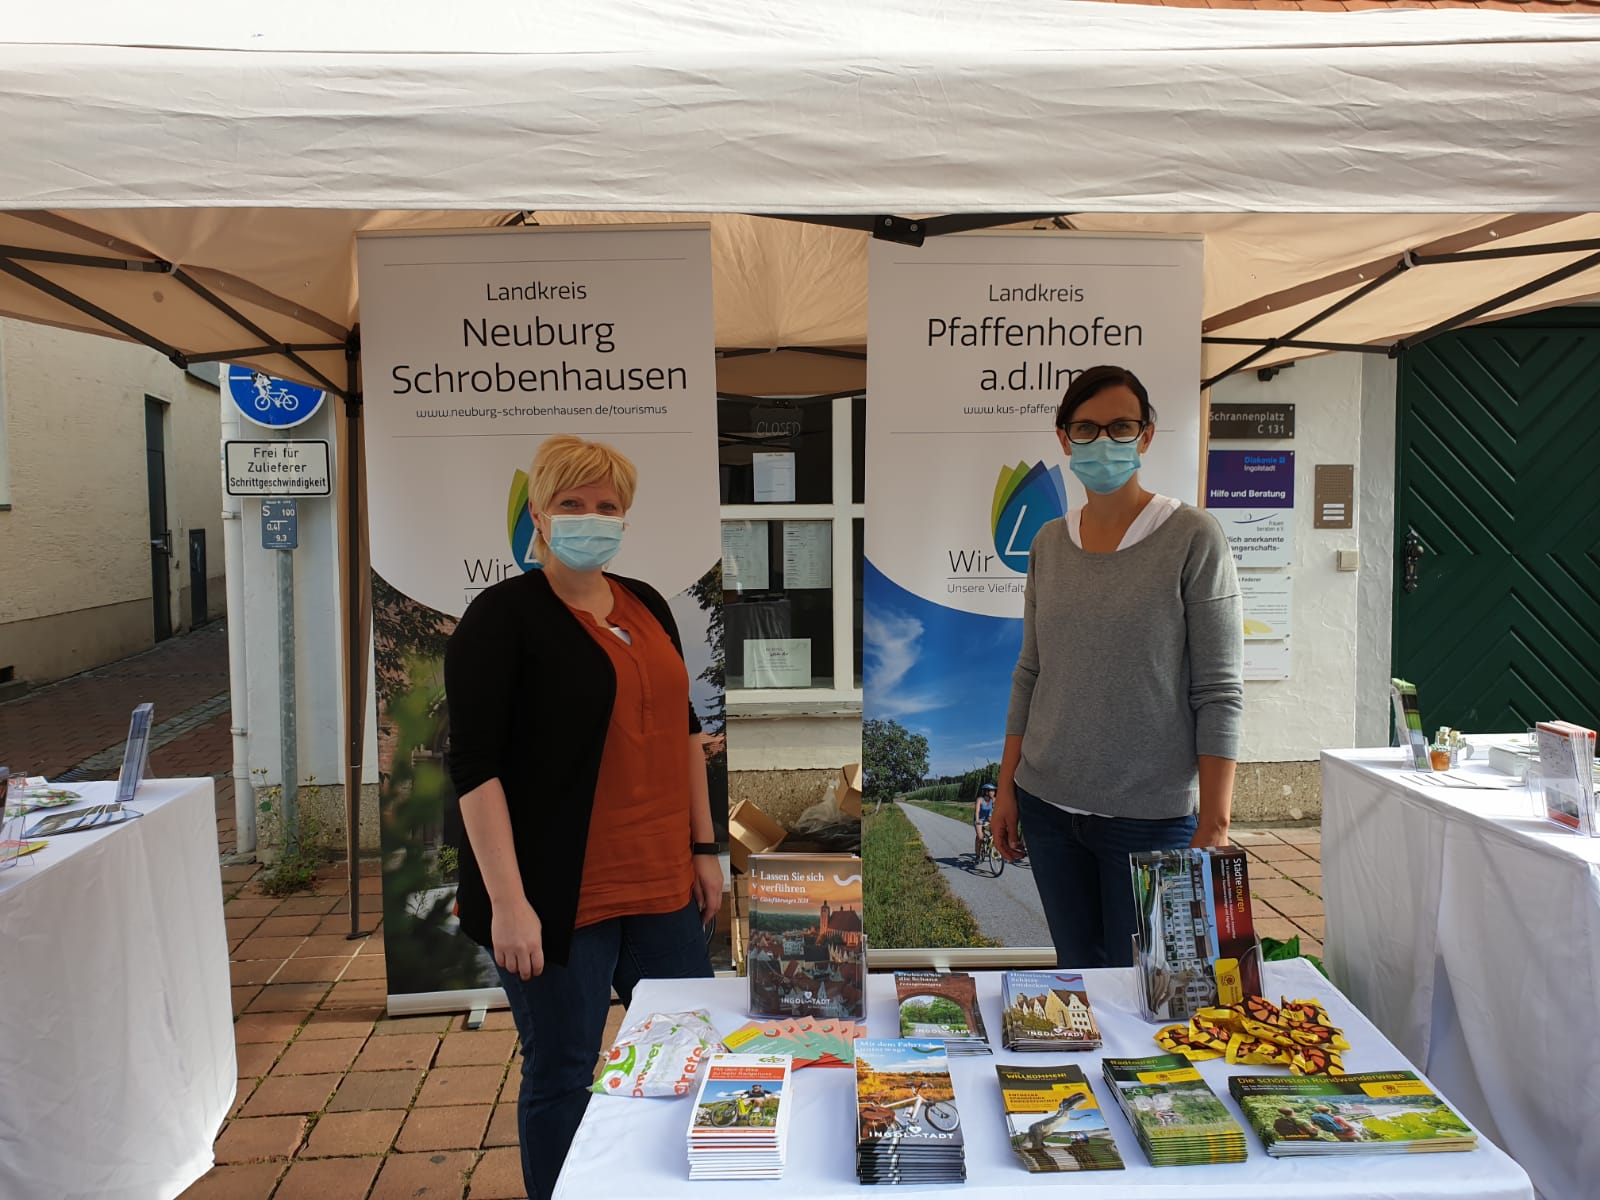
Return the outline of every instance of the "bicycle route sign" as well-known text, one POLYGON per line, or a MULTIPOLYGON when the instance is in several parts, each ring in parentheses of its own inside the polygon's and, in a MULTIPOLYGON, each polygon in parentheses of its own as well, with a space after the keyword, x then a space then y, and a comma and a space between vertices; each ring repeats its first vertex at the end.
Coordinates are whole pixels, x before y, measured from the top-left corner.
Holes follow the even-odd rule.
POLYGON ((227 495, 245 497, 283 497, 328 496, 332 491, 328 441, 276 440, 272 441, 229 441, 225 443, 225 490, 227 495))
POLYGON ((325 393, 319 389, 279 379, 240 365, 227 364, 222 381, 223 389, 244 417, 255 424, 271 428, 283 429, 299 425, 316 414, 325 399, 325 393))

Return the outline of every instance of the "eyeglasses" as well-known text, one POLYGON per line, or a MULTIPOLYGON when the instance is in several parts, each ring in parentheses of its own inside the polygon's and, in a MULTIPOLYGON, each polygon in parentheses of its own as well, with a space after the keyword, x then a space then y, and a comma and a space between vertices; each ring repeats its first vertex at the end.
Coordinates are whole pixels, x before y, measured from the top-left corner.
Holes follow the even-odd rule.
POLYGON ((1087 421, 1073 421, 1065 426, 1068 440, 1075 444, 1089 444, 1098 439, 1103 431, 1113 442, 1126 443, 1135 441, 1141 436, 1148 424, 1146 421, 1126 418, 1103 424, 1087 421))

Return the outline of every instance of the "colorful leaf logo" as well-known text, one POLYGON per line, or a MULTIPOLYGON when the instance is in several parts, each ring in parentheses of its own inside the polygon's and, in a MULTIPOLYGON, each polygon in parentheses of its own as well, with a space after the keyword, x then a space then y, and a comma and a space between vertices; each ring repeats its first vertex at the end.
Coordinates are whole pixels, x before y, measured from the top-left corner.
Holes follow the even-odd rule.
POLYGON ((1025 574, 1028 568, 1030 546, 1043 524, 1065 515, 1067 504, 1064 480, 1059 466, 1046 466, 1042 461, 1030 465, 1024 462, 1012 468, 1002 467, 995 486, 991 517, 995 551, 1004 565, 1014 571, 1025 574))
POLYGON ((513 559, 523 571, 537 568, 538 563, 532 552, 535 528, 529 506, 529 478, 525 471, 519 469, 514 473, 508 499, 507 520, 508 538, 513 559))

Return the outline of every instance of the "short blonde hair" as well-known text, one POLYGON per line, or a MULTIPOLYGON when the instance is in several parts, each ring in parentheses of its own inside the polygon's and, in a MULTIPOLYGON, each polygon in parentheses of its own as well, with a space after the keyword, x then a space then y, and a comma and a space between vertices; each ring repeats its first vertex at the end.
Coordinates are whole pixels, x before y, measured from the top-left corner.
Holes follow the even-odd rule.
MULTIPOLYGON (((540 445, 529 469, 529 505, 534 512, 544 513, 555 496, 565 491, 594 484, 605 484, 614 489, 625 513, 632 508, 637 488, 638 471, 633 462, 613 447, 568 434, 550 437, 540 445)), ((536 532, 533 547, 534 556, 541 562, 548 562, 549 548, 543 537, 536 532)))

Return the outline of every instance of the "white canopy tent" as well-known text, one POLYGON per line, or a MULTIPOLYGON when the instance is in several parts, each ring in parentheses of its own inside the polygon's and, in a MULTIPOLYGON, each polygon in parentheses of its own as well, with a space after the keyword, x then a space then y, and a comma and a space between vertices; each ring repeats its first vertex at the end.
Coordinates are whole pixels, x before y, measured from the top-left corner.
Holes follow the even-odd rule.
MULTIPOLYGON (((960 223, 911 214, 976 214, 984 224, 1205 233, 1207 336, 1207 374, 1338 347, 1393 344, 1453 321, 1488 318, 1600 294, 1600 113, 1600 15, 1516 15, 1465 9, 1328 14, 1197 10, 1050 0, 880 0, 777 4, 767 0, 599 0, 589 5, 287 1, 274 5, 84 2, 9 13, 0 37, 0 315, 142 341, 181 362, 228 359, 325 386, 345 397, 347 776, 353 926, 359 922, 355 818, 361 768, 365 610, 360 568, 360 403, 354 234, 376 228, 660 219, 659 214, 713 214, 718 343, 724 350, 864 346, 866 231, 912 241, 960 223)), ((731 391, 859 387, 859 359, 729 356, 718 381, 731 391)))

